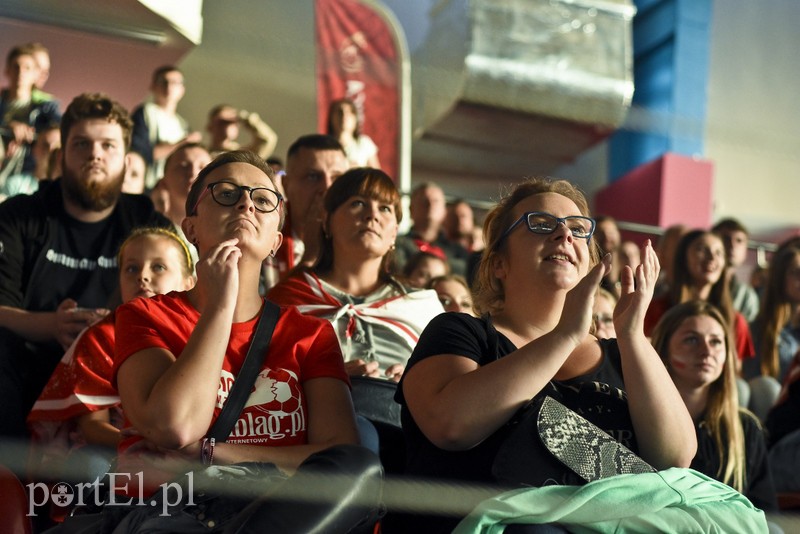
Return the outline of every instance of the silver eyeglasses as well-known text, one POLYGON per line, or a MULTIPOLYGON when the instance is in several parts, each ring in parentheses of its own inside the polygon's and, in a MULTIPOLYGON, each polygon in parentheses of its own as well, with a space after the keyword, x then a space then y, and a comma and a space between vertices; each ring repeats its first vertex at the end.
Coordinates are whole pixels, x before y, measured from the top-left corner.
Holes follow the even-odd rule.
POLYGON ((571 233, 573 237, 589 240, 594 232, 596 223, 594 219, 582 216, 569 216, 562 218, 557 217, 547 212, 526 212, 509 227, 502 235, 498 241, 498 243, 502 242, 520 223, 525 222, 529 231, 538 234, 551 234, 556 230, 559 224, 563 224, 571 233))

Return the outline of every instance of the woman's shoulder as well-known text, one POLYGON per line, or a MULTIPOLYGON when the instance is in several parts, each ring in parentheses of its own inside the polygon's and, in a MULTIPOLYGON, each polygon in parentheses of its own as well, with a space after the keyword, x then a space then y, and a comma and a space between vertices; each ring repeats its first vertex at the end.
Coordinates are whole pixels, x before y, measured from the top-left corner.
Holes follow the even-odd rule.
POLYGON ((325 326, 330 326, 330 321, 324 318, 302 313, 295 305, 285 305, 279 304, 280 312, 278 322, 290 325, 292 330, 304 327, 316 329, 322 328, 325 326))
POLYGON ((305 267, 300 267, 291 271, 288 276, 273 287, 267 293, 267 298, 272 301, 281 306, 292 305, 315 304, 329 299, 330 297, 323 288, 322 284, 318 277, 305 267))
POLYGON ((119 306, 116 311, 116 317, 125 316, 132 314, 144 314, 152 316, 162 316, 165 314, 173 314, 178 316, 187 317, 200 315, 189 302, 185 292, 174 291, 169 293, 148 298, 144 297, 137 297, 119 306))
POLYGON ((444 312, 433 317, 424 330, 413 354, 412 359, 421 354, 429 355, 434 354, 456 354, 468 356, 472 358, 481 357, 487 357, 495 359, 514 349, 512 345, 505 346, 501 341, 498 333, 488 316, 474 317, 468 314, 455 312, 444 312))
POLYGON ((497 332, 488 316, 475 317, 465 313, 455 312, 445 312, 436 316, 429 324, 430 330, 441 329, 459 329, 479 333, 497 332))

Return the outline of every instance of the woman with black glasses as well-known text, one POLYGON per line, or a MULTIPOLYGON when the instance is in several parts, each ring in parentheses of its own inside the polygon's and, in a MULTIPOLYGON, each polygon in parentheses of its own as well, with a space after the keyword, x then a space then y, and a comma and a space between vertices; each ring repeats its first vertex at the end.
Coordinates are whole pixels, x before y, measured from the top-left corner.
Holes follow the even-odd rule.
MULTIPOLYGON (((595 227, 584 196, 568 182, 535 178, 520 185, 491 211, 483 225, 486 242, 477 277, 475 303, 480 319, 461 314, 443 314, 434 319, 423 333, 402 378, 396 399, 402 404, 403 429, 407 440, 407 475, 473 482, 512 482, 537 487, 556 484, 580 485, 583 481, 575 474, 564 468, 543 447, 518 452, 534 474, 523 481, 504 475, 496 461, 515 428, 516 415, 530 403, 552 398, 593 423, 657 469, 689 465, 697 448, 692 421, 663 364, 643 333, 643 321, 659 271, 659 263, 649 242, 642 248, 643 262, 635 271, 623 268, 621 297, 613 313, 618 339, 600 340, 592 334, 592 306, 597 287, 609 267, 609 256, 600 261, 592 237, 595 227)), ((425 532, 451 531, 460 517, 425 517, 425 532)))
MULTIPOLYGON (((183 231, 199 252, 196 286, 187 292, 175 292, 149 299, 135 299, 117 309, 115 377, 129 423, 128 438, 122 442, 116 472, 131 474, 131 484, 125 486, 126 495, 158 498, 155 489, 201 465, 257 464, 263 476, 232 483, 241 489, 275 480, 285 489, 267 488, 278 495, 288 494, 309 481, 297 482, 301 473, 331 473, 357 476, 351 484, 315 489, 313 503, 307 503, 296 493, 288 503, 273 496, 248 503, 223 494, 212 500, 201 494, 190 495, 186 508, 161 520, 163 531, 219 531, 235 523, 237 532, 263 531, 272 528, 282 532, 347 531, 368 515, 363 501, 357 506, 347 506, 345 499, 377 491, 380 469, 377 458, 359 444, 349 385, 336 335, 327 321, 302 315, 295 308, 280 308, 267 350, 255 354, 259 369, 240 414, 234 413, 232 429, 226 440, 216 440, 206 436, 227 403, 254 338, 257 324, 265 308, 274 306, 258 294, 261 263, 281 245, 284 206, 272 180, 272 170, 257 155, 243 150, 221 154, 200 172, 187 197, 183 231), (317 499, 327 489, 332 499, 317 499), (201 499, 202 507, 190 506, 201 499)), ((198 470, 210 477, 224 477, 238 471, 216 470, 215 474, 198 470)), ((152 514, 151 507, 137 507, 130 514, 152 514)))

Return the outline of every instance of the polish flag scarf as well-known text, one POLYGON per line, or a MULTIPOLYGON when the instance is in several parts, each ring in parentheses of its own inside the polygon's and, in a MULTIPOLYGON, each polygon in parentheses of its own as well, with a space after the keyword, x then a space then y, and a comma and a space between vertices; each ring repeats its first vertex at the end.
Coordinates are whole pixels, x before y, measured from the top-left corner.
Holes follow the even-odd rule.
POLYGON ((303 271, 295 273, 270 291, 267 298, 281 305, 295 305, 302 313, 327 319, 334 324, 346 359, 348 358, 346 349, 351 339, 356 336, 361 322, 388 329, 397 335, 410 352, 415 347, 421 333, 431 319, 444 311, 435 291, 425 290, 402 293, 398 287, 388 283, 366 298, 363 303, 357 304, 340 300, 326 290, 323 283, 315 274, 308 271, 303 271), (344 322, 344 328, 336 327, 344 322), (339 321, 344 317, 347 321, 339 321))

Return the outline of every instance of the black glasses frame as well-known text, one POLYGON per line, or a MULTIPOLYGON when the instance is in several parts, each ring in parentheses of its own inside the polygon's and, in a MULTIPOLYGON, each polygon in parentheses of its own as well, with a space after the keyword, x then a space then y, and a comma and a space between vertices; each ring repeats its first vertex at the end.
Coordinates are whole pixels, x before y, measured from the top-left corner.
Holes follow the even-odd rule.
POLYGON ((204 197, 210 192, 212 198, 217 204, 228 207, 235 205, 240 200, 242 195, 245 191, 249 194, 250 198, 253 203, 256 210, 262 213, 269 213, 278 209, 281 204, 284 200, 283 196, 278 192, 272 189, 265 187, 257 187, 253 188, 248 186, 240 185, 227 181, 223 180, 208 184, 198 198, 192 210, 191 215, 195 214, 197 207, 204 197), (277 200, 274 208, 266 210, 262 209, 253 201, 254 191, 265 190, 271 192, 276 196, 277 200), (238 188, 239 193, 233 201, 229 203, 222 202, 217 197, 214 191, 216 187, 221 184, 226 184, 238 188))

